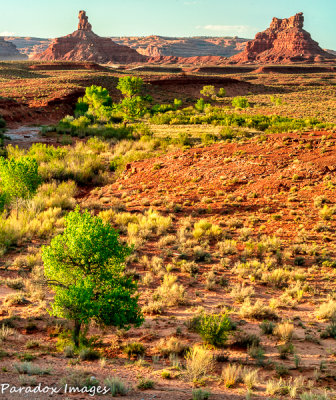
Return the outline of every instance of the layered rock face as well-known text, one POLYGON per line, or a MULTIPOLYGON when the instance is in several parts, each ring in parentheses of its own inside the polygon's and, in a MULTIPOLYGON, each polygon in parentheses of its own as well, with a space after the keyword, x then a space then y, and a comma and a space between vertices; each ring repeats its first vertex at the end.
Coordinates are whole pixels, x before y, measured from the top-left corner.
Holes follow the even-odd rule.
POLYGON ((334 56, 320 48, 317 42, 313 40, 308 32, 303 29, 304 20, 303 13, 299 13, 287 19, 273 18, 269 28, 264 31, 257 34, 254 40, 248 42, 243 52, 231 57, 230 61, 238 63, 258 62, 259 63, 277 63, 300 62, 322 62, 334 59, 334 56))
POLYGON ((115 43, 109 38, 104 38, 97 35, 92 31, 92 27, 88 20, 85 11, 79 11, 79 19, 78 30, 67 36, 55 39, 47 49, 43 52, 34 56, 34 60, 45 60, 50 61, 54 60, 73 61, 90 61, 100 63, 113 63, 122 64, 146 62, 147 58, 134 50, 126 46, 122 46, 115 43))
POLYGON ((0 37, 0 60, 3 61, 20 60, 24 60, 28 58, 26 55, 20 53, 14 44, 10 42, 6 41, 5 41, 3 37, 0 37))
POLYGON ((215 56, 218 57, 230 57, 238 53, 243 50, 248 40, 236 37, 232 38, 230 37, 221 38, 217 37, 212 38, 208 37, 194 37, 186 38, 154 36, 142 37, 114 37, 112 38, 116 43, 129 46, 144 55, 151 57, 180 57, 184 58, 203 57, 215 56))

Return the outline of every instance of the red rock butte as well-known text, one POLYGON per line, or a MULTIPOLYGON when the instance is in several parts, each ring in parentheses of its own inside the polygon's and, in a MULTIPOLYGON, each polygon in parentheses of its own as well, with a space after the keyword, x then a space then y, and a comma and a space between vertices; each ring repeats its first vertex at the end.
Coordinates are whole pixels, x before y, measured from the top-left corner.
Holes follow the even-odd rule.
POLYGON ((123 45, 118 45, 109 38, 100 37, 93 32, 85 11, 79 11, 79 19, 78 30, 66 36, 55 39, 47 49, 43 52, 34 56, 32 59, 50 61, 56 60, 71 61, 88 61, 100 63, 115 63, 120 64, 139 63, 147 61, 147 57, 140 54, 135 50, 123 45))
POLYGON ((318 62, 335 61, 336 57, 322 49, 317 42, 312 39, 310 34, 303 29, 304 21, 303 12, 286 19, 273 18, 269 28, 262 32, 256 34, 255 39, 248 42, 243 52, 231 57, 229 62, 240 63, 281 63, 304 62, 318 62))

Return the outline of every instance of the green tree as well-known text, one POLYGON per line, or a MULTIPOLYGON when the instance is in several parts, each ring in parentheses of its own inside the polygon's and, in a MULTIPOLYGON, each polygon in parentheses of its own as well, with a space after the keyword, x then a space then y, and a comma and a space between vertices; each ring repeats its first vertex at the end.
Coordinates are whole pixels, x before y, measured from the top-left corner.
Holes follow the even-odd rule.
POLYGON ((218 90, 217 97, 222 98, 226 96, 226 90, 223 88, 221 88, 218 90))
POLYGON ((200 112, 203 112, 206 104, 205 103, 204 99, 202 98, 200 98, 200 100, 199 98, 195 104, 195 109, 200 112))
POLYGON ((125 257, 130 253, 130 249, 119 242, 119 235, 109 224, 105 224, 102 219, 91 215, 87 210, 82 214, 78 207, 74 212, 70 212, 65 220, 65 232, 53 238, 49 246, 43 247, 42 254, 47 282, 55 291, 55 295, 50 314, 74 321, 74 328, 73 335, 75 346, 79 347, 79 338, 81 327, 93 320, 102 325, 128 329, 132 325, 139 326, 143 320, 138 304, 137 287, 133 279, 124 274, 124 265, 125 257))
POLYGON ((143 80, 138 77, 125 76, 120 78, 116 89, 120 90, 124 97, 121 101, 116 108, 120 111, 124 118, 124 120, 133 120, 140 117, 144 115, 147 110, 147 104, 151 102, 152 98, 149 96, 141 96, 141 92, 143 85, 143 80))
POLYGON ((236 108, 246 108, 250 107, 250 105, 246 97, 238 96, 236 97, 234 97, 232 101, 232 106, 236 108))
POLYGON ((175 98, 174 101, 174 107, 176 111, 179 107, 181 107, 183 103, 184 102, 180 99, 175 98))
POLYGON ((34 158, 26 157, 22 157, 16 160, 14 159, 6 159, 0 156, 0 183, 1 191, 6 200, 10 201, 14 200, 16 204, 16 214, 18 218, 18 205, 19 199, 29 199, 34 195, 41 181, 38 171, 38 164, 34 158))
POLYGON ((89 111, 93 116, 98 117, 106 108, 112 110, 112 100, 107 89, 100 86, 92 85, 91 87, 87 87, 83 98, 79 98, 75 108, 75 112, 77 116, 85 115, 85 113, 89 111))
POLYGON ((140 77, 130 76, 120 77, 117 87, 125 97, 129 97, 131 98, 140 95, 143 85, 143 81, 140 77))
POLYGON ((216 95, 215 87, 212 85, 206 85, 208 86, 204 86, 202 90, 201 89, 200 94, 206 97, 215 97, 216 95))

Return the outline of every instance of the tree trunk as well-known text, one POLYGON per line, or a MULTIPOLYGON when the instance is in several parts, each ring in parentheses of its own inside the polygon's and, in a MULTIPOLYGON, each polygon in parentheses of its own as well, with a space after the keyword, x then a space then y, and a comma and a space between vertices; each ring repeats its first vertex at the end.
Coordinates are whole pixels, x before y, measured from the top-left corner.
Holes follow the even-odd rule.
POLYGON ((78 348, 79 346, 79 337, 81 326, 81 322, 79 321, 75 321, 75 324, 73 334, 73 338, 75 347, 78 348))

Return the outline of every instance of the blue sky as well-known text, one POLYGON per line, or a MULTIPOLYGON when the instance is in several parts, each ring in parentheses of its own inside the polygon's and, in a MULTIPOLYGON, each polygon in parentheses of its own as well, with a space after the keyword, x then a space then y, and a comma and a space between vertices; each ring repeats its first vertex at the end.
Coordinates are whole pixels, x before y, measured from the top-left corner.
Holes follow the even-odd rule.
POLYGON ((304 12, 305 18, 305 29, 309 31, 314 39, 324 48, 336 49, 336 0, 222 0, 56 0, 12 0, 1 2, 0 35, 13 34, 20 36, 51 37, 63 36, 75 30, 77 25, 77 14, 80 9, 86 10, 94 31, 98 34, 104 36, 144 36, 154 34, 166 36, 236 36, 251 38, 259 31, 264 30, 269 24, 273 16, 281 18, 288 17, 300 11, 304 12))

